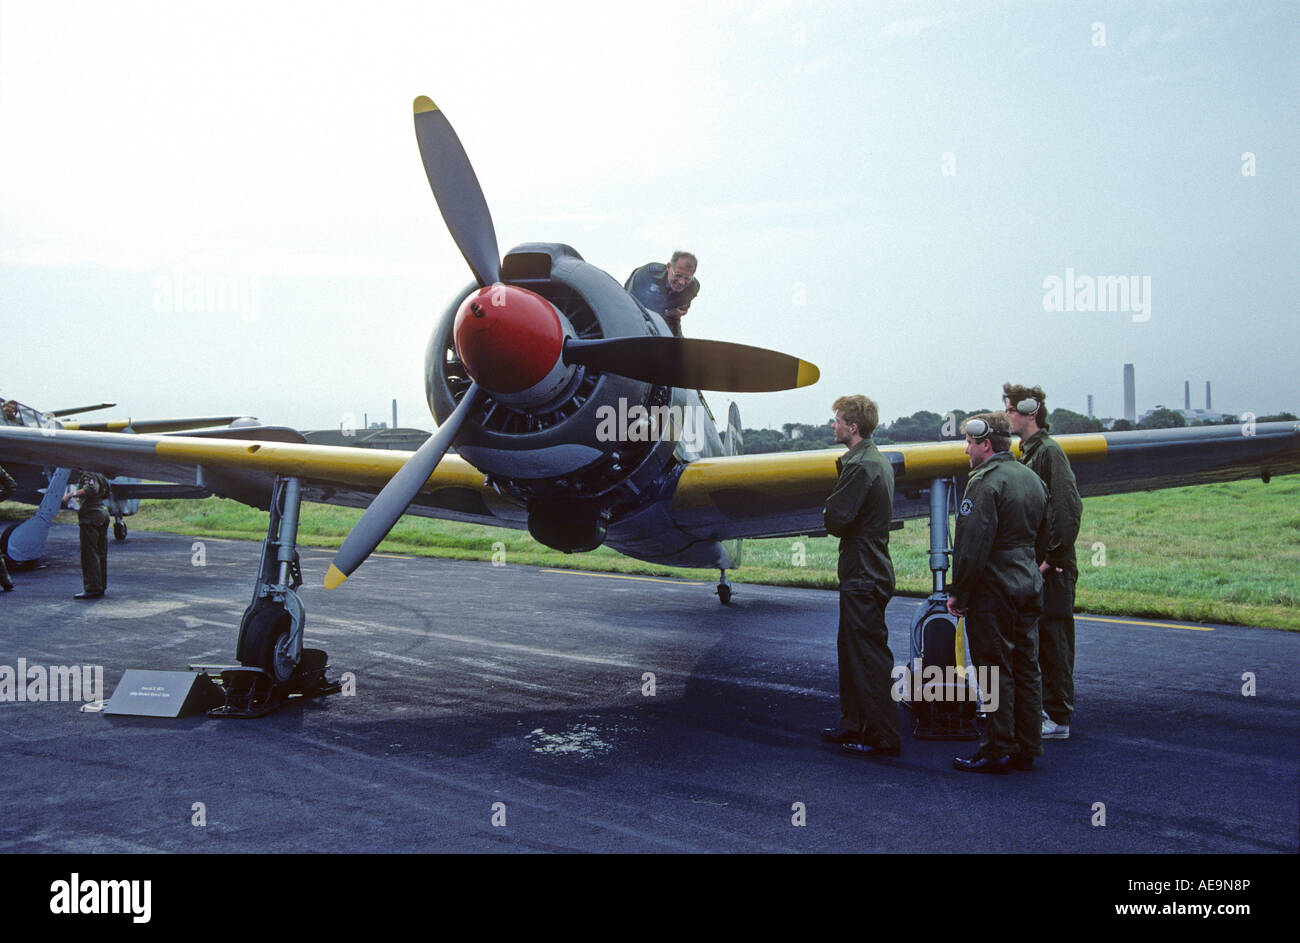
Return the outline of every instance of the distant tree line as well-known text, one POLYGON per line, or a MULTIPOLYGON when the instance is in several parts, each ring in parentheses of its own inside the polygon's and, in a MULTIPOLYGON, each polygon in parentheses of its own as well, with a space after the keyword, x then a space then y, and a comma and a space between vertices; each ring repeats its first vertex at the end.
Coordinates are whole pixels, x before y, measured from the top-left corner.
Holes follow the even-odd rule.
MULTIPOLYGON (((882 423, 873 434, 874 441, 879 444, 932 441, 961 438, 961 425, 967 415, 990 411, 986 409, 966 410, 954 409, 946 416, 923 409, 907 417, 901 417, 890 423, 882 423)), ((829 424, 784 423, 780 430, 756 429, 743 429, 745 453, 753 454, 784 451, 797 451, 837 447, 829 424)))
MULTIPOLYGON (((1181 428, 1186 426, 1235 425, 1241 422, 1241 417, 1225 414, 1218 420, 1188 423, 1185 417, 1178 411, 1166 408, 1158 408, 1145 418, 1136 424, 1124 419, 1116 420, 1112 427, 1112 431, 1127 431, 1138 429, 1181 428)), ((1254 422, 1297 421, 1298 417, 1288 412, 1255 417, 1254 422)))
MULTIPOLYGON (((923 410, 881 425, 872 436, 877 444, 942 441, 962 438, 961 424, 968 415, 992 411, 987 409, 962 410, 954 409, 945 415, 923 410)), ((829 424, 784 423, 780 430, 762 429, 743 429, 745 452, 749 454, 820 449, 836 447, 829 424)), ((1062 435, 1105 431, 1102 421, 1067 409, 1055 409, 1048 414, 1052 433, 1062 435)), ((1169 409, 1158 409, 1145 419, 1135 424, 1123 419, 1117 420, 1112 427, 1113 431, 1182 427, 1188 424, 1182 413, 1169 409)), ((1297 421, 1297 416, 1285 412, 1274 415, 1257 417, 1256 422, 1283 421, 1297 421)), ((1239 417, 1225 416, 1219 422, 1202 424, 1237 424, 1239 417)))

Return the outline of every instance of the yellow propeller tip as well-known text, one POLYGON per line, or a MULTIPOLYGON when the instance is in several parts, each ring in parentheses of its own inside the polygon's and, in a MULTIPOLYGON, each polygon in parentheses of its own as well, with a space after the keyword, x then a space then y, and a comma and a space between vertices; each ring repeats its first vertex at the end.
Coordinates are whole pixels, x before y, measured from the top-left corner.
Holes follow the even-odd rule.
POLYGON ((335 566, 331 564, 324 579, 324 586, 328 589, 333 589, 342 584, 347 578, 347 574, 345 574, 335 566))
POLYGON ((414 113, 417 114, 438 110, 436 105, 428 96, 420 95, 414 99, 414 113))
POLYGON ((805 387, 816 383, 820 377, 820 371, 818 367, 808 362, 800 360, 798 367, 796 387, 805 387))

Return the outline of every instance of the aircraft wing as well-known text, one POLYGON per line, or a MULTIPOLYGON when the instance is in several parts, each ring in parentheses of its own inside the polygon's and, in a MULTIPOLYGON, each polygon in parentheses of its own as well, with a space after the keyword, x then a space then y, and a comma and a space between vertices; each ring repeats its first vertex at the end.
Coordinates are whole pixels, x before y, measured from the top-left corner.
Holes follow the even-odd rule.
MULTIPOLYGON (((191 485, 266 510, 276 475, 301 478, 306 501, 365 508, 410 456, 408 452, 308 444, 274 439, 134 435, 0 426, 0 460, 91 468, 100 472, 191 485)), ((1083 497, 1124 492, 1300 473, 1300 422, 1260 423, 1246 436, 1239 425, 1063 436, 1056 438, 1070 459, 1083 497)), ((834 463, 842 450, 826 450, 718 457, 694 461, 682 471, 668 507, 668 522, 698 541, 823 534, 822 505, 838 479, 834 463)), ((526 511, 485 483, 484 475, 459 456, 449 454, 438 464, 407 513, 518 529, 527 527, 526 511)), ((962 441, 884 446, 881 450, 895 468, 895 519, 922 517, 930 511, 924 491, 934 478, 964 478, 969 468, 962 441)))
POLYGON ((62 427, 67 430, 76 431, 109 432, 131 432, 147 434, 155 434, 218 426, 226 426, 244 417, 240 416, 220 416, 214 417, 172 418, 162 419, 131 419, 96 422, 61 422, 62 427))
POLYGON ((114 407, 117 403, 103 403, 99 404, 89 405, 53 410, 48 414, 58 418, 65 416, 72 415, 114 407))
MULTIPOLYGON (((0 427, 0 461, 92 469, 114 477, 120 475, 192 486, 266 510, 276 476, 293 476, 302 480, 304 501, 365 508, 410 456, 409 452, 364 448, 313 445, 270 437, 256 441, 259 429, 220 431, 223 435, 243 432, 244 438, 152 435, 0 427)), ((524 510, 485 484, 485 476, 457 455, 446 455, 408 510, 410 514, 525 529, 528 521, 524 510)))
MULTIPOLYGON (((1275 422, 1246 427, 1235 425, 1055 436, 1070 459, 1082 497, 1280 475, 1300 473, 1300 422, 1275 422)), ((821 506, 837 481, 835 462, 844 450, 825 450, 717 457, 693 462, 683 471, 672 499, 672 521, 699 541, 824 534, 821 506)), ((921 492, 932 479, 953 476, 963 480, 970 469, 962 441, 881 446, 881 453, 891 462, 895 475, 895 519, 925 516, 929 511, 928 499, 921 492)))

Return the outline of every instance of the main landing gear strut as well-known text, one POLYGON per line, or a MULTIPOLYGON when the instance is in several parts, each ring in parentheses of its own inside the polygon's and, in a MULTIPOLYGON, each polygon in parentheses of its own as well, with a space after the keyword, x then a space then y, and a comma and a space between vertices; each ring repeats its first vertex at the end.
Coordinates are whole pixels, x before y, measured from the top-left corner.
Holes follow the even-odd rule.
POLYGON ((280 707, 293 698, 310 698, 339 692, 340 684, 326 680, 327 654, 322 650, 302 647, 306 613, 296 591, 303 583, 296 545, 302 483, 298 478, 276 478, 267 533, 263 546, 260 567, 251 602, 242 616, 235 654, 242 667, 223 670, 220 676, 227 703, 209 712, 214 717, 241 718, 259 717, 280 707))
POLYGON ((932 574, 932 593, 918 610, 911 627, 911 656, 908 669, 915 674, 918 663, 923 678, 931 667, 938 668, 944 678, 937 691, 929 689, 934 696, 903 701, 915 717, 913 736, 918 739, 968 740, 979 738, 979 731, 975 723, 980 692, 967 688, 964 675, 957 677, 955 671, 959 657, 958 621, 947 612, 945 584, 949 563, 949 502, 955 483, 951 478, 933 479, 929 488, 930 506, 930 546, 929 563, 932 574))

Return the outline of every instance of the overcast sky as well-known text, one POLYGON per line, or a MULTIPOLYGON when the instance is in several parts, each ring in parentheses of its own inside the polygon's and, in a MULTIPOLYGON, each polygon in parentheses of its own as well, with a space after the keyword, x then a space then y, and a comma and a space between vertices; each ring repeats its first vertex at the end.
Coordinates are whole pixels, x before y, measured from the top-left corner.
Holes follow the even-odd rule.
MULTIPOLYGON (((823 421, 835 396, 860 391, 878 399, 884 421, 916 411, 996 405, 1004 379, 1045 385, 1050 406, 1122 414, 1122 364, 1136 364, 1138 408, 1181 404, 1185 378, 1199 407, 1211 379, 1215 407, 1229 412, 1299 410, 1297 121, 1300 3, 658 3, 635 12, 613 4, 495 2, 322 4, 0 3, 0 392, 47 409, 115 399, 120 407, 99 417, 245 413, 302 428, 337 427, 348 415, 387 420, 396 397, 401 425, 433 426, 423 397, 423 350, 436 316, 470 276, 442 224, 421 167, 412 128, 411 99, 427 93, 455 125, 481 179, 503 249, 525 241, 565 241, 621 282, 632 268, 683 247, 699 255, 702 291, 683 324, 685 334, 778 348, 819 364, 823 380, 809 390, 737 397, 747 427, 823 421), (1125 310, 1076 310, 1088 279, 1124 277, 1136 289, 1125 310)), ((1103 289, 1098 308, 1121 308, 1103 289)))

